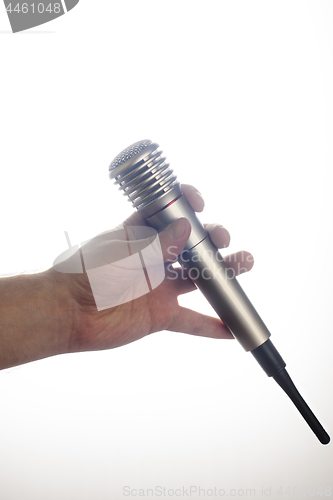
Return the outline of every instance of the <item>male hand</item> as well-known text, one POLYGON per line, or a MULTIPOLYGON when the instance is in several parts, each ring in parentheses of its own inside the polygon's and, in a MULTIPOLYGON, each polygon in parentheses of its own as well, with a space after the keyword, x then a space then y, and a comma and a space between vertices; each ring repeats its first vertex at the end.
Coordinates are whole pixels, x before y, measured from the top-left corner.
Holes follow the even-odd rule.
MULTIPOLYGON (((232 335, 220 319, 179 306, 177 296, 196 290, 195 284, 187 277, 184 269, 171 267, 175 257, 181 253, 190 234, 191 229, 189 221, 183 218, 173 223, 158 235, 165 265, 165 277, 161 284, 144 295, 108 308, 98 310, 92 287, 93 282, 89 272, 77 273, 59 273, 56 267, 51 271, 55 278, 67 292, 67 302, 72 314, 72 330, 68 345, 68 352, 107 349, 121 346, 139 339, 151 333, 163 330, 167 330, 209 337, 231 339, 232 335)), ((125 257, 128 243, 134 249, 136 245, 139 249, 150 244, 151 240, 135 242, 115 241, 111 231, 95 238, 82 248, 83 264, 87 258, 103 265, 121 259, 122 249, 125 257)), ((115 295, 122 295, 127 291, 122 288, 131 286, 128 271, 109 271, 107 266, 100 268, 104 274, 99 275, 100 289, 110 291, 110 283, 113 283, 115 295), (108 272, 114 273, 108 276, 108 272)), ((235 275, 250 270, 253 265, 253 257, 247 252, 239 252, 223 258, 235 275)), ((219 224, 206 224, 205 226, 214 244, 220 249, 229 246, 230 237, 228 231, 219 224)), ((204 207, 204 202, 199 192, 192 186, 182 184, 182 190, 195 212, 201 212, 204 207)), ((148 226, 147 222, 136 212, 124 222, 124 229, 134 226, 148 226)), ((132 280, 134 280, 138 269, 132 269, 132 280)))

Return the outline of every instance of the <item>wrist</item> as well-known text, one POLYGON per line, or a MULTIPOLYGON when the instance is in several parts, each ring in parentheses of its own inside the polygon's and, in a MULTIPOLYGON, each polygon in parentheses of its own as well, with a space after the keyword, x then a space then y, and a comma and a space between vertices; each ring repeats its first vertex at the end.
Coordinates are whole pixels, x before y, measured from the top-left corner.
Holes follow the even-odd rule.
POLYGON ((21 275, 0 279, 0 368, 3 369, 51 356, 68 352, 72 328, 72 314, 66 289, 52 269, 44 272, 32 275, 21 275))

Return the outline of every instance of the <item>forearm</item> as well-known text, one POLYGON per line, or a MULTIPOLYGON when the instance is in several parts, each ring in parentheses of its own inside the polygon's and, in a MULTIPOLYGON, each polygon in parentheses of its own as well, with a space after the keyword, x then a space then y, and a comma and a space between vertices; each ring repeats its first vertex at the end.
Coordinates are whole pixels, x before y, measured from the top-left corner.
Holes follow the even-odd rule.
POLYGON ((64 294, 63 288, 57 281, 56 276, 51 270, 42 273, 31 275, 22 275, 11 277, 0 278, 0 370, 39 359, 68 352, 71 335, 72 324, 71 319, 70 303, 64 294))

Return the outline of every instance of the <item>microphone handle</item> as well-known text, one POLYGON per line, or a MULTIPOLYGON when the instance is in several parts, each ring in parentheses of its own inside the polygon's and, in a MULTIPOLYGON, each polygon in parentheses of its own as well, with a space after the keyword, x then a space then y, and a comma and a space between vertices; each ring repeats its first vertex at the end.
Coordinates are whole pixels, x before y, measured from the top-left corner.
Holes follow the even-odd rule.
POLYGON ((270 333, 266 326, 235 277, 233 270, 228 268, 220 253, 214 245, 208 235, 207 237, 191 250, 183 252, 178 259, 179 263, 188 270, 191 279, 201 291, 221 319, 246 351, 251 351, 261 345, 270 337, 270 333))

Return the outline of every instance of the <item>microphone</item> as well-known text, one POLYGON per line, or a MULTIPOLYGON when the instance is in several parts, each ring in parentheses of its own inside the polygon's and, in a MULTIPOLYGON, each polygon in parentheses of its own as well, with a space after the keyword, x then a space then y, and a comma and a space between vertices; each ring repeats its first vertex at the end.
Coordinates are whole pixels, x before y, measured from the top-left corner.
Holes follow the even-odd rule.
POLYGON ((246 351, 250 351, 269 377, 273 378, 288 395, 322 444, 328 444, 331 439, 297 390, 285 368, 286 364, 270 339, 270 333, 266 326, 234 276, 232 276, 218 249, 214 246, 209 236, 182 192, 177 178, 163 154, 158 144, 148 140, 142 140, 131 145, 115 157, 109 168, 109 176, 138 211, 154 229, 160 231, 179 218, 186 217, 191 223, 191 232, 182 254, 178 256, 178 262, 190 272, 191 279, 201 291, 233 335, 246 351))

